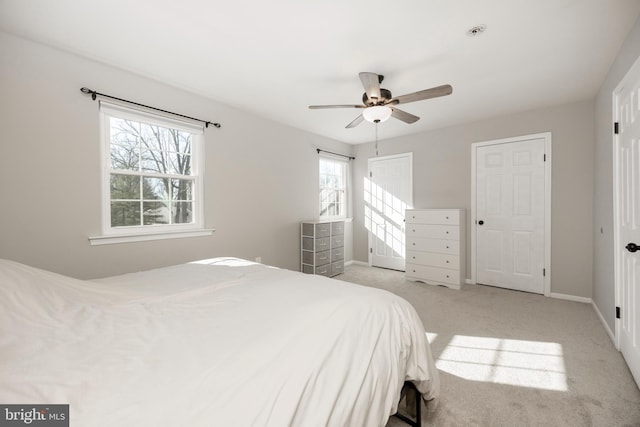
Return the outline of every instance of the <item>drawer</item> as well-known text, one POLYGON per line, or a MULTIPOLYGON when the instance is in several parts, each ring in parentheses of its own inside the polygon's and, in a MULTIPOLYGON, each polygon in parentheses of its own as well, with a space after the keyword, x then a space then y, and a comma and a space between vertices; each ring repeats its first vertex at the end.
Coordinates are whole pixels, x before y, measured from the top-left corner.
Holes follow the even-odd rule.
POLYGON ((344 245, 344 236, 342 235, 338 235, 331 237, 331 248, 336 248, 345 246, 344 245))
POLYGON ((341 247, 340 248, 336 248, 331 250, 331 262, 339 261, 340 260, 344 260, 344 249, 345 248, 341 247))
POLYGON ((444 209, 442 210, 406 210, 406 223, 438 224, 447 225, 460 225, 460 211, 456 210, 448 210, 444 209))
POLYGON ((406 249, 408 251, 423 251, 450 254, 459 254, 460 248, 460 244, 458 240, 432 239, 407 236, 406 249))
POLYGON ((455 270, 460 270, 460 257, 456 255, 427 252, 406 251, 406 253, 406 261, 407 263, 424 265, 429 266, 445 268, 455 270))
POLYGON ((339 261, 331 263, 331 276, 336 276, 334 275, 342 274, 344 271, 344 261, 339 261))
POLYGON ((438 225, 416 224, 407 224, 405 228, 407 239, 414 237, 459 240, 460 234, 459 226, 438 225))
POLYGON ((302 254, 302 260, 303 264, 309 264, 319 266, 331 262, 330 255, 330 251, 325 251, 314 253, 315 252, 304 251, 302 254))
POLYGON ((423 281, 427 283, 434 282, 453 285, 459 288, 460 284, 460 272, 457 270, 451 270, 442 268, 406 263, 406 277, 410 280, 423 281))
POLYGON ((326 264, 321 266, 315 267, 315 274, 317 275, 330 276, 331 274, 331 264, 326 264))
POLYGON ((331 228, 331 222, 321 223, 309 223, 303 222, 301 231, 303 236, 316 237, 316 238, 321 237, 326 237, 330 236, 331 228))
POLYGON ((315 253, 315 265, 318 266, 325 264, 331 263, 330 252, 329 250, 315 253))
POLYGON ((336 222, 332 222, 331 225, 331 235, 340 235, 344 234, 344 222, 342 221, 338 221, 336 222))
POLYGON ((315 235, 317 238, 320 237, 326 237, 330 236, 331 230, 331 223, 317 223, 319 224, 315 224, 315 235))
POLYGON ((303 237, 302 244, 302 249, 309 251, 315 251, 317 252, 327 250, 330 248, 331 239, 329 237, 319 238, 315 239, 311 237, 303 237))

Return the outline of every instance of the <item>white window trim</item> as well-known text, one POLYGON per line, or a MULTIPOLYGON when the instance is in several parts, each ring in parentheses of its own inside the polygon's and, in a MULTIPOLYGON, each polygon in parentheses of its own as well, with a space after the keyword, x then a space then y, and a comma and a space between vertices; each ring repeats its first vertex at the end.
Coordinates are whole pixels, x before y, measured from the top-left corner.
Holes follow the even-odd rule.
MULTIPOLYGON (((351 207, 351 173, 350 162, 341 157, 328 154, 319 154, 318 167, 320 158, 328 160, 344 163, 345 167, 345 188, 344 215, 338 216, 320 216, 320 204, 319 197, 317 197, 318 205, 317 211, 319 219, 328 221, 339 220, 346 220, 350 219, 351 207)), ((319 170, 317 175, 318 179, 318 184, 317 186, 319 192, 320 190, 319 175, 320 177, 319 170)))
POLYGON ((111 102, 100 101, 100 116, 101 192, 102 225, 101 235, 88 237, 91 245, 98 245, 177 238, 204 236, 210 235, 216 230, 204 228, 204 130, 203 126, 171 117, 111 102), (192 147, 192 170, 195 177, 194 223, 188 224, 158 225, 137 226, 117 228, 111 227, 110 220, 110 175, 111 171, 109 154, 111 142, 109 136, 109 117, 135 120, 156 125, 169 126, 193 134, 192 147))
POLYGON ((215 231, 215 229, 202 229, 200 230, 179 232, 179 231, 159 233, 152 233, 132 235, 130 234, 103 236, 97 236, 89 237, 89 241, 92 246, 146 241, 172 239, 178 238, 199 237, 212 235, 215 231))

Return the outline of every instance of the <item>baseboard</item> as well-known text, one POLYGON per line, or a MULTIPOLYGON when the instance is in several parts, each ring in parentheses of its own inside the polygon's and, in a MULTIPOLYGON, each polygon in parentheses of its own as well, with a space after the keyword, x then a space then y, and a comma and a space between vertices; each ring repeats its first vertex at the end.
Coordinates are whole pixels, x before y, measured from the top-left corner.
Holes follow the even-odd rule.
POLYGON ((550 295, 549 296, 553 298, 566 300, 584 303, 590 304, 594 303, 593 302, 591 298, 575 296, 571 295, 562 294, 554 293, 550 293, 550 295))
POLYGON ((597 305, 592 300, 592 305, 604 328, 612 342, 615 348, 617 348, 616 340, 615 339, 615 335, 611 330, 604 317, 600 311, 597 305))

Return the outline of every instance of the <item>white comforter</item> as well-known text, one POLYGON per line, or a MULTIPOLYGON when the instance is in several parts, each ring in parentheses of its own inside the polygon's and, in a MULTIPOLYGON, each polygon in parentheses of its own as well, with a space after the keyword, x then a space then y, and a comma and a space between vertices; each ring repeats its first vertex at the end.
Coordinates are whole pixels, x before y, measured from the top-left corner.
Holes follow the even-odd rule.
POLYGON ((70 422, 74 427, 105 426, 382 426, 395 410, 403 381, 413 379, 426 401, 437 397, 439 382, 421 321, 408 302, 387 292, 320 277, 273 268, 232 258, 215 259, 94 281, 81 281, 0 259, 0 404, 70 404, 70 422))

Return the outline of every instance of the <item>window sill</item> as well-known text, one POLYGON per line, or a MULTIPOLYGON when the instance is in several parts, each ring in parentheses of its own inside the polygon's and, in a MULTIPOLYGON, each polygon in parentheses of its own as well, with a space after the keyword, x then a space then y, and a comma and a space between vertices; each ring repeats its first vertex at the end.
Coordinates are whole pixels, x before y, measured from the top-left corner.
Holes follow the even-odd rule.
POLYGON ((112 235, 89 237, 89 241, 92 246, 101 245, 115 244, 145 241, 160 240, 182 238, 207 236, 212 235, 215 231, 215 229, 200 229, 202 230, 181 231, 144 234, 112 235))

